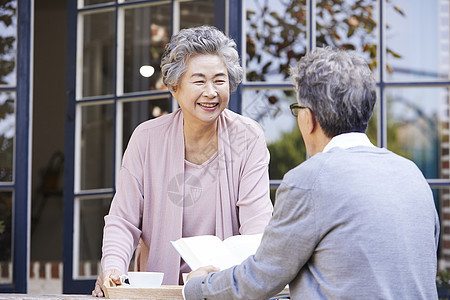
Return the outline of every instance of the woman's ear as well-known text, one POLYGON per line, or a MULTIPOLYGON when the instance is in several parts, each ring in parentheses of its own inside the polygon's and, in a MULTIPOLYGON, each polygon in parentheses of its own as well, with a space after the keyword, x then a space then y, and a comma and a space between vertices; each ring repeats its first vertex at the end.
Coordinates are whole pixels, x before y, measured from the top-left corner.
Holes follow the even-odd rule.
POLYGON ((176 86, 172 86, 168 88, 170 89, 169 90, 173 98, 177 99, 176 95, 177 93, 177 88, 176 86))

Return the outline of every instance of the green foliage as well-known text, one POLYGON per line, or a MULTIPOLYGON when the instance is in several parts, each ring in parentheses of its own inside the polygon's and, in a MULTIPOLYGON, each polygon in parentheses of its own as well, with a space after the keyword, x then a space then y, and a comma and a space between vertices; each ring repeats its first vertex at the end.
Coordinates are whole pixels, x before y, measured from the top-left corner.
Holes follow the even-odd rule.
POLYGON ((445 288, 450 288, 450 272, 447 270, 439 270, 437 273, 437 277, 436 281, 438 286, 447 287, 445 288))
MULTIPOLYGON (((395 153, 407 158, 412 159, 405 151, 402 147, 402 145, 399 140, 398 135, 399 135, 398 130, 399 125, 394 123, 389 123, 388 121, 387 126, 387 143, 389 150, 395 153)), ((368 127, 366 133, 370 140, 372 144, 377 145, 378 143, 377 139, 378 133, 378 120, 377 115, 375 110, 369 122, 368 127)), ((391 116, 390 101, 387 101, 388 105, 387 110, 387 119, 393 118, 391 116)))
MULTIPOLYGON (((308 40, 306 19, 307 9, 305 0, 277 1, 276 7, 272 1, 256 0, 252 1, 256 9, 247 11, 247 75, 248 81, 267 81, 267 75, 280 73, 285 79, 289 77, 289 67, 305 54, 308 40), (283 6, 282 10, 278 6, 283 6)), ((377 66, 377 39, 375 31, 377 24, 375 17, 377 1, 369 0, 355 0, 351 1, 333 0, 323 0, 316 3, 316 43, 318 47, 328 45, 333 47, 358 51, 367 57, 369 66, 373 69, 377 66)), ((386 6, 403 16, 404 12, 398 7, 387 1, 386 6)), ((387 55, 391 55, 396 58, 402 57, 392 49, 388 48, 387 55)), ((387 66, 388 71, 392 70, 387 66)))
POLYGON ((16 1, 14 0, 0 0, 0 22, 3 22, 6 26, 10 26, 12 23, 13 16, 15 15, 16 11, 15 5, 16 1))
MULTIPOLYGON (((0 261, 11 261, 11 250, 12 214, 12 204, 11 193, 0 193, 0 261)), ((8 35, 4 32, 0 32, 0 84, 6 84, 5 77, 13 72, 15 68, 15 44, 16 40, 15 36, 8 35)), ((0 134, 0 182, 5 181, 12 181, 12 169, 14 141, 12 136, 8 135, 8 123, 7 126, 2 126, 3 130, 0 134)), ((4 29, 14 25, 14 21, 16 14, 15 1, 11 0, 0 0, 0 24, 4 29)), ((14 99, 6 93, 6 97, 0 98, 0 123, 5 123, 7 118, 14 118, 14 99)), ((14 27, 11 32, 17 33, 14 27)))
POLYGON ((11 261, 12 224, 12 193, 6 192, 0 192, 0 261, 11 261))
POLYGON ((282 179, 285 173, 298 165, 306 159, 306 149, 302 138, 297 126, 290 132, 285 133, 276 141, 268 145, 269 150, 271 158, 271 161, 269 167, 269 174, 271 179, 282 179))
POLYGON ((3 103, 0 102, 0 119, 4 119, 9 115, 14 114, 14 99, 11 97, 7 97, 3 103))
MULTIPOLYGON (((289 67, 297 61, 306 53, 308 40, 306 19, 307 9, 305 0, 268 1, 262 0, 253 0, 249 6, 255 10, 247 10, 247 37, 246 41, 247 57, 247 80, 252 81, 262 81, 271 80, 270 76, 280 76, 286 80, 289 76, 289 67)), ((377 24, 375 19, 377 1, 371 0, 355 0, 351 1, 333 0, 323 0, 316 3, 316 42, 317 46, 329 45, 333 47, 354 50, 365 56, 371 69, 377 68, 377 36, 375 31, 377 24)), ((281 179, 286 172, 306 159, 306 150, 299 132, 296 127, 292 132, 286 133, 278 140, 270 145, 271 161, 269 170, 271 179, 281 179)), ((390 125, 387 133, 390 149, 399 154, 403 154, 397 138, 397 130, 396 125, 390 125)), ((367 133, 373 144, 377 145, 377 122, 375 114, 369 125, 367 133)), ((276 110, 271 108, 281 104, 266 98, 259 101, 267 101, 262 107, 266 106, 267 114, 276 110)), ((401 15, 405 14, 400 8, 387 1, 387 9, 392 9, 401 15)), ((392 49, 388 48, 386 54, 396 58, 402 57, 392 49)))
MULTIPOLYGON (((5 32, 0 32, 0 84, 6 84, 5 77, 13 72, 15 68, 15 45, 16 39, 15 35, 5 35, 5 32)), ((0 0, 0 23, 3 23, 4 27, 7 28, 15 25, 14 21, 16 17, 16 10, 15 5, 16 1, 10 0, 0 0)), ((16 32, 16 28, 13 28, 12 32, 16 32)))
POLYGON ((447 270, 440 270, 437 272, 436 283, 436 284, 438 292, 438 298, 441 299, 449 299, 450 281, 450 272, 447 270))
POLYGON ((8 130, 14 131, 14 128, 9 128, 9 126, 14 126, 14 124, 9 124, 9 121, 6 119, 14 118, 14 100, 10 94, 6 93, 1 95, 0 102, 0 124, 4 123, 7 124, 2 126, 3 130, 0 134, 0 182, 8 181, 12 181, 12 171, 13 159, 14 141, 13 136, 8 134, 8 130))

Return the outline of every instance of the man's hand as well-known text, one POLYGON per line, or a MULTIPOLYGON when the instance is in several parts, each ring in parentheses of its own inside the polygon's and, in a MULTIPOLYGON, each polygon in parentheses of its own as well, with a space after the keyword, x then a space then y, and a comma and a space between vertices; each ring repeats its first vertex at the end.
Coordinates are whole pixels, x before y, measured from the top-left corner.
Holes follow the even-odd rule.
POLYGON ((192 277, 200 276, 210 274, 208 273, 216 272, 220 271, 220 269, 211 265, 203 267, 202 267, 190 272, 187 277, 187 281, 188 280, 192 277))
POLYGON ((96 281, 94 290, 92 292, 92 296, 99 297, 103 297, 104 295, 102 288, 104 282, 107 278, 111 278, 117 285, 121 285, 120 277, 123 273, 117 269, 110 269, 102 272, 98 277, 96 281))

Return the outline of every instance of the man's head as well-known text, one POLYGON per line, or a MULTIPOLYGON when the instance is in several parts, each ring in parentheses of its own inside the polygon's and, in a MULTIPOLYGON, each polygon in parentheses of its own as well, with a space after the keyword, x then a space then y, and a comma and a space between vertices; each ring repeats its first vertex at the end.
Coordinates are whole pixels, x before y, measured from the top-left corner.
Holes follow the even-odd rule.
POLYGON ((291 78, 297 93, 298 104, 309 109, 313 117, 317 121, 326 137, 331 138, 339 134, 351 132, 365 132, 376 101, 376 84, 372 74, 366 62, 361 58, 350 52, 336 50, 326 47, 313 50, 300 59, 297 65, 291 67, 291 78))

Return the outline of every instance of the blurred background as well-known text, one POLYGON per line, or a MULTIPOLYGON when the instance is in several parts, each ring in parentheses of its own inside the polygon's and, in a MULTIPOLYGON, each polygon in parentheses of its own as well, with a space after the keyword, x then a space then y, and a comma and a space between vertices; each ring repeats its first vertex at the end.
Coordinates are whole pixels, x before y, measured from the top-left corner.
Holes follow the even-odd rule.
POLYGON ((288 76, 288 68, 311 49, 328 45, 355 51, 366 59, 377 79, 378 101, 367 133, 374 144, 391 150, 414 161, 424 174, 433 190, 435 203, 441 219, 441 238, 439 250, 439 270, 445 275, 450 266, 450 123, 449 0, 177 0, 165 1, 95 0, 63 1, 41 0, 1 0, 0 5, 0 292, 61 293, 90 293, 99 270, 103 222, 113 195, 122 155, 132 132, 139 123, 173 111, 178 107, 162 83, 159 64, 163 49, 172 34, 184 28, 206 24, 217 26, 236 41, 246 75, 242 84, 232 95, 229 108, 258 121, 264 129, 271 156, 270 171, 272 199, 284 173, 306 159, 306 151, 294 118, 290 115, 289 104, 296 101, 288 76))

